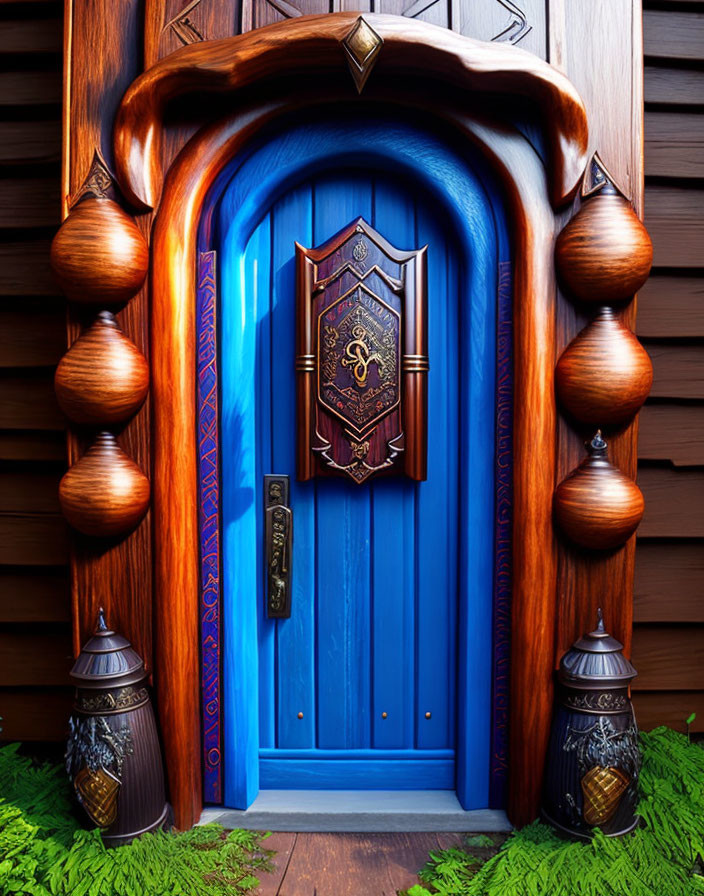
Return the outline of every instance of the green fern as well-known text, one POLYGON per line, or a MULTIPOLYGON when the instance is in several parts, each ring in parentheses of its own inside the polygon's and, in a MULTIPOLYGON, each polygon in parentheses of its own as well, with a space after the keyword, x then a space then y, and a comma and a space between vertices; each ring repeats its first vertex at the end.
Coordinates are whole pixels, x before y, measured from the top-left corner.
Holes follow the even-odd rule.
POLYGON ((161 832, 146 835, 131 844, 110 850, 105 848, 97 830, 83 830, 74 809, 71 791, 62 768, 58 765, 38 764, 18 752, 18 744, 0 748, 0 895, 15 893, 31 896, 181 896, 239 896, 253 892, 258 885, 257 872, 268 870, 272 853, 262 847, 262 834, 246 831, 225 832, 219 825, 209 825, 174 834, 161 832))
POLYGON ((664 727, 641 736, 643 767, 640 779, 641 799, 638 811, 642 819, 641 827, 631 835, 621 839, 609 839, 597 831, 591 843, 571 842, 560 838, 547 826, 536 822, 511 835, 497 854, 482 864, 470 851, 476 844, 476 838, 469 838, 465 850, 454 848, 431 854, 429 862, 419 875, 422 883, 408 890, 406 896, 693 896, 704 893, 704 750, 700 744, 689 744, 686 737, 664 727))

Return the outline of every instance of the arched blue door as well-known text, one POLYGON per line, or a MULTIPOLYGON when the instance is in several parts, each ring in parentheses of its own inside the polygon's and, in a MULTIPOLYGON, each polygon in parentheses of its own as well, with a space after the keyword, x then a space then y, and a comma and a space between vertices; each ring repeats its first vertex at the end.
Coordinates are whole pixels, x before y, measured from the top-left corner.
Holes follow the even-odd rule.
POLYGON ((445 150, 439 142, 402 125, 306 125, 269 141, 240 165, 223 195, 218 211, 221 356, 224 603, 225 792, 228 805, 245 808, 261 788, 314 789, 457 789, 466 807, 487 805, 492 600, 495 308, 499 245, 492 202, 467 163, 445 150), (402 251, 428 244, 429 422, 428 479, 421 484, 397 477, 358 485, 335 479, 295 482, 294 242, 317 246, 359 215, 402 251), (294 522, 292 618, 267 619, 264 598, 263 480, 266 473, 289 474, 294 522), (350 152, 353 141, 364 146, 364 155, 350 152), (435 194, 428 182, 428 170, 440 186, 435 194))

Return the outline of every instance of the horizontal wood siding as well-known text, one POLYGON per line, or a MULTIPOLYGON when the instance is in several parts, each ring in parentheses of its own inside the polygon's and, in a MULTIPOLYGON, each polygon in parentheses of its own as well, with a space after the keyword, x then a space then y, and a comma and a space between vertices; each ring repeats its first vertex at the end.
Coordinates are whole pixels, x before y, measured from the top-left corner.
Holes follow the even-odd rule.
POLYGON ((50 277, 48 255, 50 241, 60 221, 61 100, 62 90, 62 7, 60 2, 0 3, 0 272, 0 711, 3 739, 39 741, 64 739, 71 697, 67 673, 71 663, 71 643, 67 529, 58 507, 57 485, 66 463, 64 423, 53 394, 53 369, 65 349, 65 305, 50 277))
POLYGON ((645 70, 645 219, 654 242, 654 270, 639 296, 637 331, 653 361, 655 379, 651 396, 641 414, 639 445, 639 482, 646 498, 646 512, 638 534, 634 596, 633 662, 640 673, 634 684, 634 700, 640 725, 646 729, 665 723, 684 731, 684 720, 695 711, 694 731, 704 731, 704 35, 704 17, 701 6, 645 4, 644 19, 645 70))

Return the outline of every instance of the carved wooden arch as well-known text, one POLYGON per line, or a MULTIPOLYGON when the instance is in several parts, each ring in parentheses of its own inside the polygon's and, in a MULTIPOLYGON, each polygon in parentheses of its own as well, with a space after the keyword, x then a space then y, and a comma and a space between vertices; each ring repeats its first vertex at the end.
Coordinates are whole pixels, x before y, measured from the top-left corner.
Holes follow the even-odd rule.
MULTIPOLYGON (((526 52, 472 41, 422 23, 372 15, 364 17, 385 40, 375 76, 364 96, 399 105, 399 96, 371 87, 389 50, 387 68, 427 71, 473 89, 533 96, 546 118, 550 161, 546 171, 530 144, 512 128, 489 123, 447 104, 441 116, 477 147, 493 167, 505 191, 514 223, 514 350, 516 369, 514 435, 514 568, 512 642, 510 815, 518 825, 535 816, 550 717, 556 601, 556 563, 551 511, 555 474, 556 412, 553 385, 555 351, 553 246, 557 227, 547 196, 557 205, 572 196, 586 161, 586 117, 578 96, 564 77, 526 52), (535 463, 535 444, 543 445, 541 464, 535 463)), ((156 670, 162 728, 176 822, 185 827, 198 818, 201 805, 199 716, 198 593, 199 588, 195 396, 195 324, 196 242, 201 210, 209 189, 225 166, 261 129, 293 108, 331 100, 319 91, 313 95, 255 103, 197 133, 167 170, 152 239, 152 386, 153 410, 156 670)), ((283 68, 284 80, 295 66, 290 59, 322 72, 347 65, 340 44, 358 19, 354 14, 343 13, 286 22, 237 37, 179 50, 139 78, 125 96, 116 125, 116 162, 122 188, 134 201, 155 205, 162 190, 159 147, 165 101, 194 89, 235 92, 245 84, 283 68)), ((439 104, 407 94, 400 104, 433 116, 439 104)))

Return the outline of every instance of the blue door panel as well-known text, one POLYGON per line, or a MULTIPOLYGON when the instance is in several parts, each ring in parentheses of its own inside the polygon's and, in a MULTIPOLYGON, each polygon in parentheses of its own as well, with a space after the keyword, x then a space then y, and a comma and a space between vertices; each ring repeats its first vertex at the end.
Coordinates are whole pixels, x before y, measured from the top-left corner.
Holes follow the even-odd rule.
POLYGON ((311 177, 305 160, 320 155, 320 127, 309 126, 275 140, 243 162, 224 194, 219 207, 219 269, 221 332, 222 457, 225 606, 225 713, 226 803, 246 807, 259 788, 453 789, 456 785, 456 750, 472 752, 475 781, 466 780, 461 798, 466 805, 485 805, 488 774, 493 503, 495 323, 497 249, 492 204, 466 165, 454 184, 447 182, 457 160, 426 137, 423 160, 392 128, 385 146, 404 146, 404 165, 420 165, 418 179, 394 176, 383 161, 351 169, 348 154, 330 171, 311 177), (360 486, 330 477, 299 484, 295 478, 295 399, 294 366, 295 300, 294 241, 317 246, 360 214, 401 250, 428 244, 429 346, 429 479, 424 484, 397 477, 360 486), (264 610, 262 482, 268 472, 289 473, 294 521, 292 616, 287 620, 267 620, 264 610), (423 185, 432 151, 438 154, 437 184, 448 206, 443 214, 423 185), (274 159, 282 172, 293 173, 295 156, 301 173, 262 193, 274 159), (458 656, 461 623, 473 631, 472 656, 458 656), (472 706, 458 707, 458 674, 462 674, 463 696, 471 686, 472 706), (251 208, 258 189, 260 215, 255 219, 251 208), (466 469, 471 455, 483 478, 466 469), (459 240, 448 224, 462 222, 459 240))

